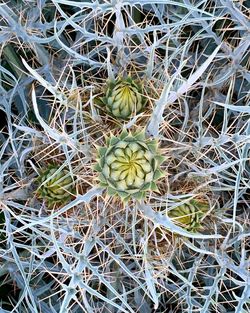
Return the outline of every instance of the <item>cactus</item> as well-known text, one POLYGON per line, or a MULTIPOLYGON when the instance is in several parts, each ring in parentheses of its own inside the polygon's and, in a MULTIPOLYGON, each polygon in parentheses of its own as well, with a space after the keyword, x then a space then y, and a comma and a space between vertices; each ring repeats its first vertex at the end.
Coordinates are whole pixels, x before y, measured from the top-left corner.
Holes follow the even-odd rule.
POLYGON ((98 162, 94 168, 99 172, 99 184, 103 187, 107 187, 108 195, 119 195, 125 202, 131 198, 137 199, 139 200, 144 198, 147 191, 159 191, 155 182, 160 178, 164 176, 164 172, 159 167, 161 163, 165 160, 165 157, 161 156, 158 151, 158 144, 156 140, 145 139, 145 131, 133 133, 128 133, 125 129, 119 137, 112 136, 106 139, 106 147, 98 147, 98 162))
POLYGON ((146 101, 145 97, 142 96, 141 91, 141 87, 130 77, 125 78, 119 78, 114 81, 111 81, 108 85, 105 95, 102 99, 103 103, 106 105, 108 112, 112 115, 117 118, 124 119, 128 119, 142 110, 144 106, 146 101))
POLYGON ((201 220, 204 216, 205 212, 207 212, 209 207, 208 205, 200 201, 194 200, 190 200, 189 202, 179 205, 167 212, 168 217, 170 217, 173 221, 173 222, 189 231, 194 232, 195 232, 201 228, 201 220))
POLYGON ((60 173, 55 174, 59 167, 55 165, 49 165, 47 169, 41 173, 37 180, 40 184, 37 190, 38 197, 47 201, 49 208, 55 204, 62 204, 70 200, 72 196, 75 192, 74 182, 68 170, 64 169, 59 172, 60 173))

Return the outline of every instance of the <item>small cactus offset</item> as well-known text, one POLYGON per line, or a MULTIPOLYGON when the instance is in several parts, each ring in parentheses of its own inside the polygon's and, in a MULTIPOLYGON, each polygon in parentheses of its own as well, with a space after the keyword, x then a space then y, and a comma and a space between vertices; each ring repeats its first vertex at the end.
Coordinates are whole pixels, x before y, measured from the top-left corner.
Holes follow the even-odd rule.
POLYGON ((38 197, 47 201, 49 208, 55 204, 61 204, 65 203, 70 200, 72 196, 75 192, 74 182, 68 170, 64 169, 59 172, 55 174, 59 167, 55 165, 49 165, 48 169, 41 173, 37 180, 40 184, 37 190, 38 197))
POLYGON ((173 222, 189 231, 194 232, 198 231, 201 227, 201 219, 202 219, 209 208, 208 204, 206 204, 200 201, 195 200, 191 200, 188 202, 180 205, 174 208, 167 212, 168 217, 170 217, 173 221, 173 222))
POLYGON ((106 147, 98 147, 98 162, 94 168, 99 172, 99 184, 103 187, 107 187, 107 191, 109 195, 119 195, 125 202, 132 198, 140 200, 144 198, 146 194, 146 191, 159 191, 155 182, 166 174, 160 169, 160 165, 165 159, 165 157, 161 156, 158 151, 158 144, 156 140, 145 139, 145 131, 140 132, 130 133, 124 130, 119 137, 112 136, 106 139, 106 147))
POLYGON ((115 117, 122 119, 128 119, 142 110, 145 104, 146 100, 141 93, 141 87, 130 77, 125 78, 117 78, 115 81, 111 81, 106 91, 105 97, 102 98, 103 103, 105 104, 109 113, 115 117))

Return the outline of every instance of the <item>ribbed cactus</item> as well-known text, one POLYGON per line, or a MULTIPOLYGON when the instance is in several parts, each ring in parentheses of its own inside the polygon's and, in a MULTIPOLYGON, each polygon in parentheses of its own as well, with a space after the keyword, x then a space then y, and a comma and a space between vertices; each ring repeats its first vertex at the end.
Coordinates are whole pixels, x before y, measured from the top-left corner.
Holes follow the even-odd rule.
POLYGON ((146 101, 145 97, 142 96, 141 91, 141 87, 130 77, 125 78, 119 78, 114 81, 110 82, 106 91, 105 95, 102 99, 103 102, 107 107, 108 112, 112 114, 115 117, 123 119, 127 119, 141 111, 144 106, 146 101))
POLYGON ((167 214, 172 220, 173 222, 189 231, 194 232, 196 232, 200 227, 201 229, 201 220, 202 218, 208 210, 209 206, 206 204, 200 201, 196 200, 191 200, 188 202, 180 205, 168 211, 167 214))
POLYGON ((40 185, 37 190, 38 197, 47 201, 49 208, 55 204, 62 204, 70 200, 75 191, 74 183, 72 178, 68 170, 64 169, 55 174, 59 167, 55 165, 49 165, 47 169, 43 172, 42 172, 37 180, 40 185))
POLYGON ((106 147, 98 147, 98 164, 96 164, 95 168, 99 173, 99 178, 100 186, 107 187, 108 195, 119 195, 125 202, 131 198, 144 199, 146 191, 157 191, 158 189, 155 182, 165 175, 160 169, 160 165, 165 159, 165 157, 161 156, 158 151, 158 144, 156 140, 145 139, 145 132, 128 133, 125 129, 119 137, 112 136, 106 139, 106 147))

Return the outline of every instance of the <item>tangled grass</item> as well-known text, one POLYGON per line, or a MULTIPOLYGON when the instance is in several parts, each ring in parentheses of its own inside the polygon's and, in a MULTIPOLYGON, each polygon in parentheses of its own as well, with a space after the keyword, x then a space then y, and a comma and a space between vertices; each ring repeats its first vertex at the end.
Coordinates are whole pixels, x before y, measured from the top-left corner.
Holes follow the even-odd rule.
POLYGON ((249 218, 250 196, 250 71, 250 1, 146 0, 83 1, 59 0, 4 0, 0 5, 0 40, 1 44, 0 85, 0 209, 0 281, 0 312, 69 313, 125 312, 220 313, 228 312, 245 313, 250 312, 250 222, 249 218), (109 133, 120 134, 122 128, 133 130, 145 128, 148 137, 159 139, 166 160, 162 166, 167 175, 158 182, 159 192, 148 192, 144 201, 133 200, 125 203, 107 195, 104 189, 97 187, 97 174, 93 169, 96 159, 95 146, 105 145, 105 138, 109 133), (107 87, 107 81, 120 75, 129 75, 141 82, 143 95, 148 99, 145 110, 127 121, 118 120, 108 114, 98 101, 107 87), (62 170, 67 168, 76 185, 76 193, 68 203, 50 208, 37 195, 37 176, 51 164, 55 164, 62 170), (191 232, 177 224, 166 213, 193 199, 208 203, 209 210, 203 215, 199 232, 191 232))

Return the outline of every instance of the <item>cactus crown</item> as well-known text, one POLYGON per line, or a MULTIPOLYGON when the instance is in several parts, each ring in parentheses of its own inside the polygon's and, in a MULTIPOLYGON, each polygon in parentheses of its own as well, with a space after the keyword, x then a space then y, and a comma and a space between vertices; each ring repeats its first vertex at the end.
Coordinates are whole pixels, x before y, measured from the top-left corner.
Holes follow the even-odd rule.
POLYGON ((208 204, 206 204, 200 201, 192 199, 189 202, 179 205, 167 212, 168 217, 170 217, 173 221, 173 222, 189 231, 194 232, 198 231, 201 227, 201 219, 202 219, 209 208, 208 204))
POLYGON ((49 208, 55 204, 63 204, 70 200, 72 196, 75 192, 74 182, 68 170, 64 169, 56 174, 56 173, 60 166, 50 164, 47 169, 40 174, 37 181, 40 185, 37 190, 38 197, 47 201, 49 208))
POLYGON ((111 81, 108 85, 108 87, 105 93, 105 97, 102 98, 103 103, 105 104, 109 113, 115 117, 121 119, 128 119, 142 110, 146 102, 146 98, 141 95, 141 89, 140 85, 135 82, 131 77, 123 78, 118 77, 115 81, 111 81))
POLYGON ((112 135, 112 136, 106 139, 106 147, 98 147, 98 162, 94 168, 99 172, 99 185, 103 187, 107 187, 107 191, 109 195, 119 195, 125 202, 132 198, 140 200, 144 198, 146 191, 158 191, 155 181, 164 176, 164 172, 159 168, 161 163, 166 159, 158 153, 158 144, 156 140, 145 139, 145 131, 130 133, 123 129, 123 131, 120 136, 116 137, 112 135))

